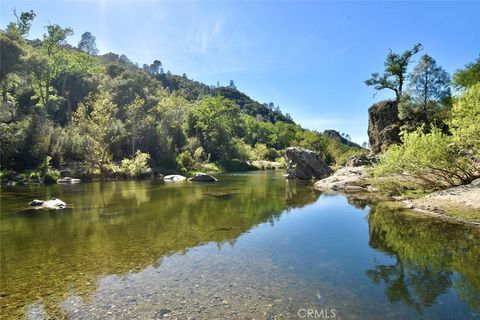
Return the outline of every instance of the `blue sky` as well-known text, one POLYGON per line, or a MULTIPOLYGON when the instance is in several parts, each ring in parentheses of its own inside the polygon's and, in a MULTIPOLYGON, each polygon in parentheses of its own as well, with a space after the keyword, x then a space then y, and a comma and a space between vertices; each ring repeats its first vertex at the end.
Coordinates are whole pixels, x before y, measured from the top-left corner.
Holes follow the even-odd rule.
POLYGON ((32 9, 38 14, 29 37, 36 38, 41 36, 49 22, 72 27, 76 34, 69 39, 70 44, 77 44, 81 33, 88 31, 95 35, 100 53, 113 52, 127 55, 131 60, 144 64, 160 58, 165 69, 210 84, 220 83, 226 86, 232 78, 239 89, 261 102, 273 102, 285 112, 290 113, 296 122, 305 127, 318 130, 333 128, 350 134, 353 140, 360 143, 367 140, 367 109, 373 102, 392 97, 390 91, 373 96, 374 91, 362 83, 374 71, 381 71, 388 50, 403 51, 419 41, 424 45, 424 52, 429 54, 450 73, 472 61, 480 54, 480 2, 308 2, 261 1, 226 2, 88 1, 16 1, 1 1, 1 28, 13 19, 12 8, 22 11, 32 9))

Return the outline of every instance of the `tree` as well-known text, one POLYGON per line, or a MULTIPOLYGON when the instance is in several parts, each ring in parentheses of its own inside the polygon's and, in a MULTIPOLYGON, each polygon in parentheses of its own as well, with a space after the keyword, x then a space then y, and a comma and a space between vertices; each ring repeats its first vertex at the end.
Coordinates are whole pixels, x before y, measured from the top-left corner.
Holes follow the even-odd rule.
POLYGON ((21 36, 29 35, 27 34, 29 33, 31 26, 31 22, 35 19, 36 15, 33 10, 31 10, 27 12, 23 12, 18 16, 15 9, 13 11, 15 16, 17 20, 16 26, 21 36))
POLYGON ((36 93, 34 97, 38 99, 41 105, 48 107, 50 100, 51 93, 53 92, 52 81, 58 74, 64 62, 60 54, 66 42, 66 37, 73 35, 73 30, 70 28, 63 28, 55 24, 47 25, 47 33, 43 35, 41 54, 32 55, 29 62, 32 67, 32 72, 36 80, 36 93))
POLYGON ((207 154, 211 154, 213 160, 217 160, 222 157, 229 148, 231 139, 235 132, 235 130, 238 126, 238 119, 239 107, 232 101, 220 96, 213 97, 207 96, 196 104, 191 113, 189 119, 189 125, 190 129, 200 141, 207 154))
POLYGON ((382 74, 376 72, 371 74, 371 78, 366 80, 365 83, 368 86, 374 86, 374 88, 377 92, 384 89, 389 89, 395 92, 397 103, 402 96, 408 65, 412 57, 422 49, 422 45, 418 42, 412 49, 404 51, 402 54, 395 53, 390 50, 385 62, 385 68, 382 74))
POLYGON ((437 65, 435 60, 427 54, 424 54, 409 76, 410 81, 409 86, 409 95, 404 95, 399 104, 399 117, 404 123, 404 128, 411 132, 421 125, 425 124, 424 129, 428 131, 432 124, 439 127, 443 126, 447 129, 443 122, 448 116, 447 112, 451 106, 451 100, 450 77, 442 67, 437 65))
POLYGON ((467 89, 468 87, 480 82, 480 55, 475 62, 470 63, 466 65, 464 69, 456 71, 453 77, 453 82, 456 87, 460 89, 467 89))
POLYGON ((480 83, 470 86, 468 90, 462 94, 456 103, 454 104, 452 112, 452 118, 449 124, 453 135, 453 138, 459 148, 471 154, 478 159, 480 159, 480 83))
POLYGON ((235 84, 233 80, 230 80, 229 87, 233 89, 237 89, 236 88, 235 84))
POLYGON ((80 42, 78 44, 78 49, 92 55, 97 55, 99 51, 97 48, 96 43, 96 39, 90 32, 86 32, 82 34, 80 42))
POLYGON ((410 82, 409 86, 412 93, 413 98, 417 100, 423 104, 425 109, 430 101, 435 101, 439 102, 444 101, 449 98, 451 94, 450 85, 450 77, 446 71, 441 66, 437 66, 436 61, 427 54, 423 55, 418 63, 415 67, 410 75, 410 82))
POLYGON ((115 111, 117 107, 112 101, 110 93, 101 93, 97 95, 88 97, 85 102, 81 103, 74 115, 73 120, 75 126, 77 130, 82 133, 85 140, 87 160, 90 166, 90 170, 94 173, 98 170, 102 178, 105 178, 112 160, 112 156, 110 150, 111 145, 120 138, 121 129, 121 122, 115 118, 115 111))
POLYGON ((137 97, 133 102, 126 107, 126 122, 132 142, 132 158, 135 154, 136 150, 135 148, 137 139, 140 139, 140 134, 141 124, 145 117, 144 107, 145 101, 142 99, 137 97))

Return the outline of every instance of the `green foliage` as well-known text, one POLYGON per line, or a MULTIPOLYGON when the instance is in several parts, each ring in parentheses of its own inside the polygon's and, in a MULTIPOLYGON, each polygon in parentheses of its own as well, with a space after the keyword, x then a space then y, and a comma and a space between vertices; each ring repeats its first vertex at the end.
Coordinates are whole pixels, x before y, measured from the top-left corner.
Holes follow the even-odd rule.
POLYGON ((470 182, 475 178, 476 174, 475 164, 461 154, 458 149, 453 146, 454 138, 443 133, 439 129, 434 127, 430 133, 424 133, 421 127, 413 132, 408 133, 404 132, 402 138, 403 145, 395 145, 391 146, 376 167, 374 173, 376 177, 394 176, 388 183, 395 185, 401 189, 401 185, 408 184, 414 188, 427 190, 438 189, 470 182))
MULTIPOLYGON (((49 157, 49 165, 42 170, 42 174, 53 168, 66 167, 80 168, 80 175, 107 178, 120 169, 114 164, 135 156, 136 149, 151 155, 150 165, 163 171, 219 170, 214 163, 236 158, 244 169, 246 161, 257 159, 271 161, 281 157, 285 148, 298 145, 327 154, 330 138, 317 132, 304 129, 294 123, 288 114, 284 115, 273 103, 261 104, 233 87, 211 87, 188 78, 163 71, 161 60, 154 60, 152 64, 139 67, 125 56, 112 53, 98 56, 94 36, 85 31, 77 49, 66 42, 74 30, 54 24, 48 24, 42 39, 24 40, 35 14, 27 11, 0 33, 2 106, 0 110, 0 151, 2 155, 2 169, 35 170, 49 157)), ((341 143, 329 146, 340 156, 350 149, 341 143)), ((236 168, 241 166, 236 163, 223 168, 236 168)))
POLYGON ((195 104, 189 116, 188 123, 190 133, 198 138, 206 153, 211 155, 211 160, 217 160, 225 156, 230 146, 230 141, 238 128, 238 114, 239 110, 238 106, 231 101, 220 96, 214 97, 206 97, 195 104))
POLYGON ((456 71, 453 77, 453 82, 456 87, 461 89, 465 89, 480 82, 480 55, 475 62, 470 63, 466 65, 464 69, 456 71))
POLYGON ((453 107, 452 114, 452 118, 449 124, 453 135, 453 139, 457 146, 464 151, 466 151, 478 159, 480 158, 480 82, 469 87, 467 91, 463 93, 453 107))
POLYGON ((385 89, 389 89, 395 92, 397 101, 399 101, 402 96, 408 65, 412 57, 422 49, 422 45, 418 42, 412 49, 404 51, 402 54, 395 53, 391 51, 388 53, 385 63, 385 69, 383 74, 377 73, 372 73, 371 78, 365 81, 365 84, 369 86, 373 86, 376 91, 379 91, 385 89))
POLYGON ((121 122, 114 117, 116 107, 113 103, 111 97, 108 93, 102 93, 98 95, 91 96, 83 103, 78 108, 73 118, 74 125, 79 131, 83 133, 86 149, 86 159, 90 166, 90 173, 99 173, 102 177, 105 177, 112 159, 110 150, 110 146, 119 139, 123 128, 121 122))
POLYGON ((44 183, 47 184, 52 184, 56 183, 57 180, 60 179, 61 176, 59 171, 57 170, 48 170, 46 174, 44 176, 44 183))
POLYGON ((176 159, 178 166, 181 170, 181 171, 186 172, 188 171, 196 168, 196 162, 189 150, 185 150, 179 154, 176 159))
POLYGON ((137 178, 147 174, 151 172, 151 170, 148 164, 150 157, 149 153, 144 153, 138 150, 137 150, 133 158, 128 158, 122 159, 121 164, 119 168, 119 172, 125 175, 129 178, 137 178))

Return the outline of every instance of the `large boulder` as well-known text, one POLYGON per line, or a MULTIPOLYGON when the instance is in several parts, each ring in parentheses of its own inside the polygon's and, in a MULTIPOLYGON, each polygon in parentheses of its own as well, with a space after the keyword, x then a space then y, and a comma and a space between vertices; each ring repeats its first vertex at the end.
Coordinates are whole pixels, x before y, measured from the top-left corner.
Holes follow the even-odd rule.
POLYGON ((297 147, 288 147, 285 153, 285 156, 287 172, 286 179, 294 179, 309 180, 313 178, 320 179, 324 178, 332 173, 332 169, 326 165, 322 158, 314 151, 297 147))
POLYGON ((174 181, 172 182, 179 181, 183 181, 187 179, 187 178, 181 175, 168 175, 163 177, 163 181, 174 181))
POLYGON ((398 110, 397 103, 394 101, 386 100, 375 104, 370 107, 368 111, 369 116, 368 133, 371 151, 376 154, 380 153, 386 150, 390 145, 400 143, 400 121, 398 117, 398 110))
POLYGON ((314 186, 316 190, 325 191, 355 192, 364 191, 371 191, 371 187, 367 184, 367 166, 357 166, 353 167, 343 167, 338 170, 332 175, 326 178, 320 180, 316 182, 314 186))
POLYGON ((207 182, 216 182, 217 180, 217 179, 210 175, 203 173, 197 173, 192 177, 187 180, 190 181, 207 182))

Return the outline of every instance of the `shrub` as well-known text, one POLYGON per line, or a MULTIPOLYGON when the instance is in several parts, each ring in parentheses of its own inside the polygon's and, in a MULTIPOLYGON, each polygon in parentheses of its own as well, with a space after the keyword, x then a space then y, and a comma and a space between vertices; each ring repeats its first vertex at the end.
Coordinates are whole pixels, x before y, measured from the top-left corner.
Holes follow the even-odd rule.
POLYGON ((177 164, 180 169, 180 170, 185 171, 185 172, 195 168, 195 163, 196 165, 195 159, 193 158, 191 153, 187 150, 186 150, 182 152, 176 157, 176 160, 177 164))
POLYGON ((449 124, 453 135, 453 139, 457 146, 465 151, 469 152, 478 158, 480 155, 480 83, 472 86, 464 93, 460 97, 458 101, 454 104, 452 112, 452 118, 449 124))
POLYGON ((134 158, 130 159, 127 158, 122 160, 118 171, 130 178, 137 178, 143 175, 150 173, 151 171, 150 167, 148 166, 148 162, 151 156, 147 153, 143 153, 138 150, 135 154, 134 158))
POLYGON ((438 128, 433 127, 430 133, 424 133, 422 128, 418 128, 416 131, 408 133, 402 132, 402 138, 403 144, 391 146, 375 168, 374 174, 376 177, 395 176, 387 183, 394 184, 400 189, 402 189, 401 185, 407 181, 413 187, 427 190, 432 189, 438 189, 461 184, 467 183, 473 180, 475 176, 475 166, 467 157, 463 156, 455 146, 453 142, 454 138, 443 133, 438 128))
POLYGON ((60 179, 61 176, 59 171, 57 170, 50 170, 52 169, 48 170, 44 176, 44 183, 47 184, 52 184, 56 183, 57 180, 60 179))

